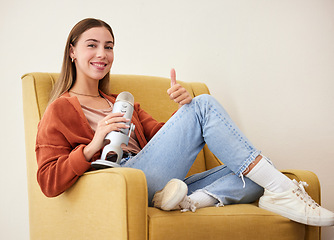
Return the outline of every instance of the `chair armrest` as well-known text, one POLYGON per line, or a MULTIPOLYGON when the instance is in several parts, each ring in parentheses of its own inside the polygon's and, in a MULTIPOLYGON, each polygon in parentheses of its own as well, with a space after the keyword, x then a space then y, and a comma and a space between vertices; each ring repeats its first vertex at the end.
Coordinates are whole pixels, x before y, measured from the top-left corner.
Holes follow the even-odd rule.
POLYGON ((77 181, 75 185, 59 196, 60 211, 63 211, 58 214, 58 234, 63 234, 59 239, 147 239, 147 209, 148 207, 146 178, 143 172, 137 169, 125 168, 112 168, 97 171, 87 172, 77 181))
MULTIPOLYGON (((282 170, 280 171, 291 179, 295 179, 298 181, 302 181, 306 182, 309 186, 305 188, 307 192, 312 198, 314 200, 318 203, 320 204, 321 201, 320 184, 319 180, 316 174, 310 171, 302 170, 289 169, 287 170, 282 170)), ((320 227, 305 226, 305 240, 312 240, 319 239, 321 238, 321 234, 320 227)))

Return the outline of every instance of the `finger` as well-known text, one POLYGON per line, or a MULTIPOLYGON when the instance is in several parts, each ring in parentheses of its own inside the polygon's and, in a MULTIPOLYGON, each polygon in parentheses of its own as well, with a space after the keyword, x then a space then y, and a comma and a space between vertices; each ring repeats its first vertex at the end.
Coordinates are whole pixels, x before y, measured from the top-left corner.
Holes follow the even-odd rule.
POLYGON ((167 93, 170 95, 182 88, 182 86, 180 84, 176 83, 176 84, 172 86, 172 87, 167 90, 167 93))
POLYGON ((126 114, 122 113, 119 113, 119 112, 117 113, 113 113, 109 114, 100 121, 103 122, 107 122, 107 120, 110 124, 112 122, 111 120, 115 118, 121 118, 126 114))
POLYGON ((189 94, 187 90, 185 88, 181 88, 170 94, 170 99, 182 105, 186 104, 191 102, 192 98, 189 94))
POLYGON ((186 94, 182 94, 172 100, 176 101, 175 102, 180 104, 188 98, 188 95, 186 94))
POLYGON ((104 120, 103 122, 107 125, 109 124, 120 123, 125 123, 130 122, 130 119, 127 119, 123 117, 112 117, 114 118, 109 118, 104 120))
POLYGON ((125 124, 117 123, 116 123, 114 124, 105 125, 105 129, 104 127, 103 131, 105 134, 106 135, 110 132, 114 131, 118 131, 117 132, 122 130, 123 129, 128 129, 131 127, 125 124))
POLYGON ((115 113, 111 113, 107 115, 104 119, 107 119, 105 120, 110 119, 116 117, 122 117, 126 114, 125 113, 117 112, 115 113))
POLYGON ((112 125, 114 126, 113 127, 117 129, 118 130, 130 128, 131 127, 125 124, 120 123, 116 123, 112 125))
POLYGON ((183 105, 188 104, 192 102, 192 98, 190 97, 188 97, 186 98, 180 102, 178 103, 181 105, 183 105))
POLYGON ((181 95, 186 93, 186 90, 183 88, 178 88, 174 89, 172 87, 169 95, 171 100, 173 100, 181 95))
POLYGON ((172 68, 170 73, 171 81, 171 87, 175 85, 176 83, 176 73, 174 68, 172 68))

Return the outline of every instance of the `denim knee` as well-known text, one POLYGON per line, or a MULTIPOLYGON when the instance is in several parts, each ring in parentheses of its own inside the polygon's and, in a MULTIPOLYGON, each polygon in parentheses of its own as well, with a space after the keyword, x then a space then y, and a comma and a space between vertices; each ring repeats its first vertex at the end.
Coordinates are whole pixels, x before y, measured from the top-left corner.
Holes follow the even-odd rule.
POLYGON ((192 99, 198 102, 211 102, 215 101, 214 97, 208 94, 203 94, 199 95, 192 99))

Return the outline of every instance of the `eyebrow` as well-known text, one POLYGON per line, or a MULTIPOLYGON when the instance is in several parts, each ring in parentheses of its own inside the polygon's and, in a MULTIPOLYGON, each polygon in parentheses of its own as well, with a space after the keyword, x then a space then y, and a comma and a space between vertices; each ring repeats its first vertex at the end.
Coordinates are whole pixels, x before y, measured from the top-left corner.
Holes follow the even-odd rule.
MULTIPOLYGON (((95 39, 88 39, 84 42, 92 41, 95 42, 99 43, 101 42, 95 39)), ((112 41, 107 41, 104 43, 108 44, 110 43, 113 44, 115 43, 112 41)))

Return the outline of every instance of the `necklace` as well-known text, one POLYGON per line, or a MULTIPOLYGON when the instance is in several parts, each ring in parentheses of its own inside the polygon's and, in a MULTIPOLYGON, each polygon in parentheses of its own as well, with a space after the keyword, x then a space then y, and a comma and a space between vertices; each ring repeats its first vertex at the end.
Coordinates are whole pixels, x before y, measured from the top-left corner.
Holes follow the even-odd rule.
POLYGON ((93 95, 78 93, 71 90, 68 92, 71 92, 75 94, 84 96, 95 97, 100 97, 100 95, 93 95))

